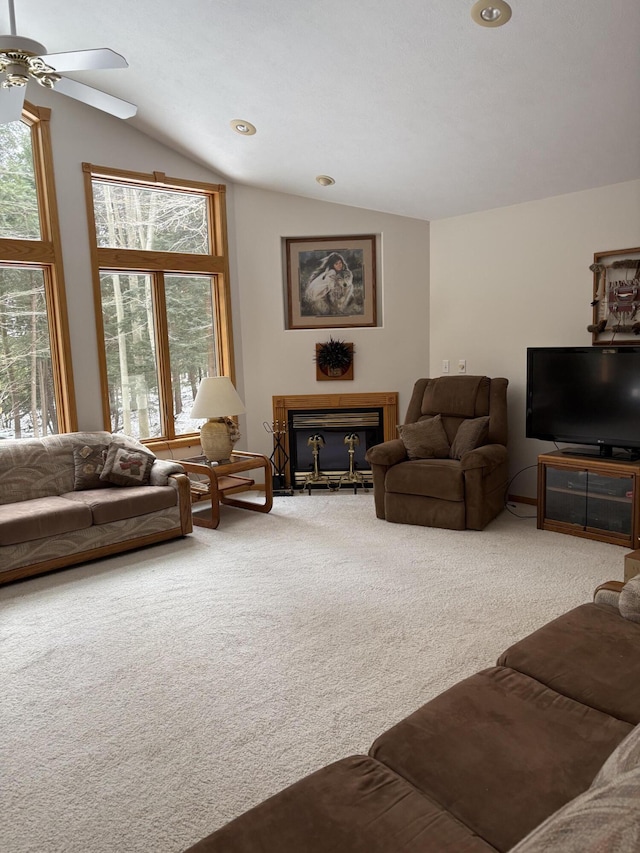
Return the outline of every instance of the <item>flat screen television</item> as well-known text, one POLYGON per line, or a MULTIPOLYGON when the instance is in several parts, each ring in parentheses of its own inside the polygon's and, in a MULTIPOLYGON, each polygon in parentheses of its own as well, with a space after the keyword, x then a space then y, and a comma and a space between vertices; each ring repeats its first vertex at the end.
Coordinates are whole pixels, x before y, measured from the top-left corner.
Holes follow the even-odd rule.
POLYGON ((604 347, 544 347, 527 349, 526 437, 557 442, 569 442, 586 446, 566 451, 575 454, 638 458, 640 454, 640 346, 608 346, 604 347), (598 450, 587 448, 594 445, 598 450))

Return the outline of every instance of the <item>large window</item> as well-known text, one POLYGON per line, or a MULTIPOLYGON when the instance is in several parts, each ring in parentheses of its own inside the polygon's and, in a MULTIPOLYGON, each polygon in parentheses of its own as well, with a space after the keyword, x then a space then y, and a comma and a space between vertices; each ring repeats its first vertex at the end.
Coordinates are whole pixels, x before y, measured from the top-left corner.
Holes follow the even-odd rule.
POLYGON ((62 267, 48 122, 50 110, 25 105, 22 120, 0 126, 0 438, 38 437, 77 429, 76 423, 62 267))
POLYGON ((190 420, 190 412, 200 380, 206 376, 233 375, 232 345, 224 201, 224 187, 170 179, 160 174, 125 173, 84 164, 95 269, 98 337, 103 343, 101 358, 106 429, 150 441, 191 441, 200 424, 190 420))

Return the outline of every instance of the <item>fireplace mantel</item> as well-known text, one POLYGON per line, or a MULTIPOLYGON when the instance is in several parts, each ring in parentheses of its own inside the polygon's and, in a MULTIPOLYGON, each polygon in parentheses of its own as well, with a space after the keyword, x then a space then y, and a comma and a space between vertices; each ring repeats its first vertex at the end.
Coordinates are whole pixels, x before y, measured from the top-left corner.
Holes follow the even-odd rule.
MULTIPOLYGON (((370 393, 349 393, 273 396, 273 421, 282 424, 289 424, 289 411, 312 411, 330 409, 377 408, 381 409, 383 414, 383 432, 385 441, 397 437, 398 411, 398 392, 372 392, 370 393)), ((284 446, 286 453, 290 453, 288 432, 284 437, 284 446)), ((291 478, 290 471, 286 470, 287 486, 291 486, 291 478)))

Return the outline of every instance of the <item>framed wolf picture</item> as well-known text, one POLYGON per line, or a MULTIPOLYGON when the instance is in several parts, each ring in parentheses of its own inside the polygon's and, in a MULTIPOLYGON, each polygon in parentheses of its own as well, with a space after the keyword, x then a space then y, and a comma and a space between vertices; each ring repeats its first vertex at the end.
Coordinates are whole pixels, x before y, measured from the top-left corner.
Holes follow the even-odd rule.
POLYGON ((287 329, 297 329, 362 327, 377 326, 376 250, 376 235, 366 236, 286 238, 284 242, 286 281, 287 329))

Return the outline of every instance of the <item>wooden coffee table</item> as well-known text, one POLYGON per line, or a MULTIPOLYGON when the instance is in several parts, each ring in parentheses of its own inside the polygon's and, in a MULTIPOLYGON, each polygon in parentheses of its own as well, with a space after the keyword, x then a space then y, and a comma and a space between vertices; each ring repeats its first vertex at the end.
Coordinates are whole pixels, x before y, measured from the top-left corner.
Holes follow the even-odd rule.
POLYGON ((211 503, 210 515, 193 513, 193 525, 216 529, 220 521, 220 504, 227 505, 258 512, 267 513, 271 510, 273 503, 272 469, 270 460, 265 455, 244 451, 234 451, 229 462, 216 464, 207 462, 203 456, 177 460, 184 468, 190 478, 192 505, 209 499, 211 503), (264 469, 264 502, 249 501, 230 496, 253 489, 256 484, 254 478, 237 475, 252 470, 264 469))

